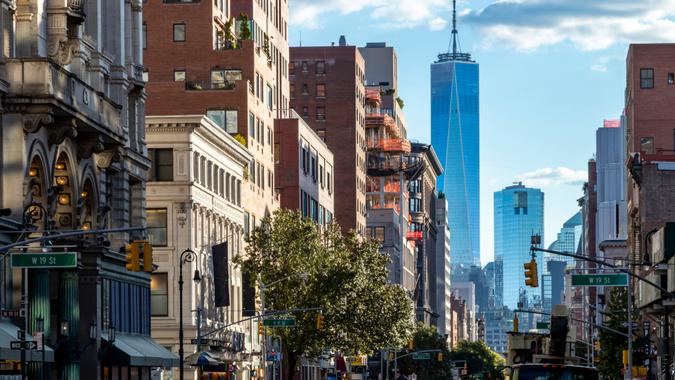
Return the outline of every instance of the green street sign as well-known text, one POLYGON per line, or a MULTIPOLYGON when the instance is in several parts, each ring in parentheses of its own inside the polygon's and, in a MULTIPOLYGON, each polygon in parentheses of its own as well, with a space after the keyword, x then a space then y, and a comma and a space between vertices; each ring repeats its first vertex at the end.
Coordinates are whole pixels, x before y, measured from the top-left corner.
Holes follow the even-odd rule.
POLYGON ((550 324, 547 322, 537 322, 536 327, 538 329, 548 329, 550 328, 550 324))
POLYGON ((628 282, 628 278, 627 274, 623 273, 615 273, 613 274, 588 274, 572 275, 572 286, 627 286, 628 282))
POLYGON ((64 252, 60 253, 11 253, 11 266, 15 268, 61 268, 76 267, 77 263, 77 253, 73 252, 64 252))
POLYGON ((293 327, 297 324, 295 318, 288 318, 286 319, 267 319, 263 320, 263 325, 269 327, 293 327))
POLYGON ((415 360, 430 360, 431 356, 430 353, 413 353, 412 355, 412 359, 415 360))

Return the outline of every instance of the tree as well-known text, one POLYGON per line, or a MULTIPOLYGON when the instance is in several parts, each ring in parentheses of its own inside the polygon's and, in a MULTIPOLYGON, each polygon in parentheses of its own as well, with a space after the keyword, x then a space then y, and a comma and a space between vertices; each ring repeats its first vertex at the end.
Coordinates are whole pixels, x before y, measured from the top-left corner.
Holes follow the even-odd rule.
POLYGON ((387 284, 387 256, 378 253, 378 242, 360 240, 353 232, 343 237, 339 227, 334 223, 323 229, 317 227, 313 221, 304 218, 297 211, 279 210, 269 217, 263 219, 260 227, 256 228, 247 240, 246 255, 237 257, 235 261, 259 283, 267 284, 287 278, 265 292, 265 310, 283 310, 297 308, 320 308, 324 316, 325 328, 318 330, 316 320, 319 312, 296 313, 296 327, 275 329, 274 334, 282 337, 284 366, 287 370, 287 379, 292 379, 297 370, 297 365, 302 355, 316 356, 328 349, 350 355, 371 353, 381 347, 401 347, 411 335, 413 324, 412 305, 401 286, 387 284))
POLYGON ((242 12, 239 16, 238 20, 240 24, 239 37, 242 40, 247 40, 251 39, 251 32, 249 24, 249 19, 248 15, 242 12))
POLYGON ((474 375, 481 374, 485 377, 495 379, 499 378, 501 369, 498 367, 506 365, 503 357, 491 350, 484 342, 480 341, 468 342, 470 341, 460 341, 455 349, 450 354, 452 361, 465 361, 467 364, 468 374, 474 375))
MULTIPOLYGON (((398 367, 402 374, 409 375, 413 373, 417 374, 419 378, 432 380, 439 379, 449 379, 452 375, 452 363, 448 346, 447 341, 440 335, 435 327, 418 323, 413 338, 413 346, 412 351, 433 350, 440 350, 441 360, 439 361, 438 353, 430 353, 431 360, 413 360, 412 355, 404 357, 398 361, 398 367)), ((398 354, 400 356, 405 355, 410 352, 405 351, 398 354)))

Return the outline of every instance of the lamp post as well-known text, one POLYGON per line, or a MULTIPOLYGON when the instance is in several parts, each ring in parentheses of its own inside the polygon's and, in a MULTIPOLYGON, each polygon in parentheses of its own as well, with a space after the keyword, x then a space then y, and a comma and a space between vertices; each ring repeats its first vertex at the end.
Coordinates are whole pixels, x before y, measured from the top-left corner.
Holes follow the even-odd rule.
POLYGON ((42 379, 44 379, 46 370, 45 367, 45 358, 44 337, 44 319, 41 315, 36 318, 36 330, 40 332, 41 336, 41 344, 42 364, 41 362, 42 379))
MULTIPOLYGON (((179 287, 179 360, 179 372, 180 370, 179 379, 184 380, 184 338, 183 315, 183 263, 193 262, 196 258, 197 254, 190 249, 187 249, 182 252, 179 258, 179 279, 178 283, 179 287)), ((193 279, 197 282, 201 280, 198 270, 195 270, 195 274, 193 279)))

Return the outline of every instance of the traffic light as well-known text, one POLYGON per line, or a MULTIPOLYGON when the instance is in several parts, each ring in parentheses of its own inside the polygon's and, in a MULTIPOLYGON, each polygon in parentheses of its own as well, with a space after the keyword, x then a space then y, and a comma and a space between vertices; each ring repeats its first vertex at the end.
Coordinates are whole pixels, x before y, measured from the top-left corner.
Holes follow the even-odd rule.
POLYGON ((412 350, 413 348, 413 341, 412 339, 408 341, 408 345, 407 346, 409 350, 412 350))
POLYGON ((395 357, 395 353, 391 351, 389 351, 387 355, 388 362, 389 361, 394 361, 395 357))
POLYGON ((149 242, 145 241, 141 243, 143 243, 143 271, 149 273, 153 272, 153 248, 152 246, 149 242))
POLYGON ((594 343, 594 350, 596 351, 600 351, 601 347, 600 345, 600 341, 599 340, 595 340, 594 343))
POLYGON ((536 261, 533 259, 528 263, 523 264, 525 271, 525 278, 526 276, 525 283, 526 285, 532 287, 538 287, 538 278, 537 265, 536 261))
POLYGON ((325 321, 325 317, 321 314, 318 314, 316 320, 316 326, 317 330, 323 330, 325 321))
POLYGON ((136 271, 134 272, 140 271, 140 264, 139 260, 140 252, 138 243, 134 242, 129 244, 125 244, 124 246, 126 265, 126 269, 129 271, 136 271))
POLYGON ((441 352, 440 351, 437 355, 437 361, 442 362, 443 360, 443 353, 441 352))
POLYGON ((258 324, 258 335, 264 335, 264 325, 262 321, 262 319, 258 324))

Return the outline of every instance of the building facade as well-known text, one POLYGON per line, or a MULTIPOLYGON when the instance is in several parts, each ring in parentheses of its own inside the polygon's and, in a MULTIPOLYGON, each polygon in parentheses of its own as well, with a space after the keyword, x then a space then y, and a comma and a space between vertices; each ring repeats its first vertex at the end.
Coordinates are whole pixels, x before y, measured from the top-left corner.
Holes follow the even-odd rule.
POLYGON ((365 64, 356 46, 348 46, 342 38, 343 43, 338 46, 324 47, 293 47, 290 51, 290 105, 326 143, 335 156, 340 158, 335 163, 335 183, 341 184, 335 190, 335 217, 345 233, 352 229, 364 235, 366 226, 366 171, 365 108, 365 90, 364 86, 365 64))
POLYGON ((274 187, 274 161, 273 156, 274 120, 288 110, 287 98, 284 94, 287 81, 288 46, 286 24, 287 2, 277 1, 273 3, 251 0, 233 0, 214 3, 202 1, 176 2, 148 2, 144 7, 144 54, 148 75, 148 115, 206 115, 230 135, 236 136, 245 143, 252 156, 244 176, 246 190, 241 192, 247 227, 258 225, 260 220, 279 207, 279 199, 274 187))
MULTIPOLYGON (((129 378, 150 379, 152 367, 171 367, 178 364, 178 358, 150 338, 150 289, 151 255, 137 261, 146 271, 125 270, 125 243, 144 240, 146 173, 150 165, 146 152, 143 129, 145 95, 142 66, 140 1, 52 1, 2 2, 0 9, 4 37, 0 45, 3 58, 0 69, 2 87, 1 206, 11 212, 6 226, 19 230, 34 229, 34 233, 12 235, 15 241, 50 234, 53 238, 42 244, 29 245, 21 254, 48 255, 60 264, 48 268, 20 269, 22 264, 11 266, 4 260, 2 310, 17 310, 16 318, 1 321, 3 342, 18 340, 19 331, 26 331, 28 341, 42 335, 46 356, 27 352, 26 378, 105 379, 122 376, 129 378), (121 229, 115 233, 100 233, 71 237, 58 237, 60 232, 105 230, 110 228, 121 229)), ((0 374, 19 377, 18 352, 2 347, 0 374)))
POLYGON ((443 336, 449 336, 452 325, 452 314, 450 298, 452 294, 451 285, 451 278, 450 231, 447 222, 448 215, 447 204, 444 194, 440 193, 436 201, 436 211, 435 220, 437 233, 436 238, 435 261, 435 278, 434 276, 435 296, 431 306, 438 316, 437 321, 437 326, 439 334, 443 336))
MULTIPOLYGON (((524 290, 530 300, 540 297, 540 289, 526 287, 523 264, 531 260, 530 251, 532 234, 539 234, 544 242, 544 194, 540 189, 529 188, 519 183, 494 193, 494 222, 495 260, 502 263, 503 305, 513 309, 517 307, 520 290, 524 290)), ((543 269, 543 260, 541 255, 537 255, 538 268, 543 269)))
POLYGON ((275 160, 276 186, 281 198, 281 206, 288 209, 299 210, 305 218, 310 218, 320 225, 330 224, 333 220, 335 187, 334 180, 334 157, 324 141, 292 110, 291 115, 296 118, 276 119, 275 124, 275 160))
POLYGON ((480 190, 479 129, 479 64, 471 59, 470 54, 457 52, 456 41, 457 30, 453 27, 453 48, 451 52, 439 54, 438 60, 431 65, 431 142, 445 171, 438 179, 438 191, 446 194, 449 214, 449 225, 452 232, 451 242, 453 266, 462 266, 480 265, 480 190))
MULTIPOLYGON (((628 260, 643 264, 632 269, 653 282, 668 285, 669 290, 675 289, 675 272, 664 268, 673 266, 673 259, 667 251, 671 250, 668 236, 675 233, 669 227, 670 222, 675 221, 675 208, 662 206, 675 202, 673 191, 664 190, 675 187, 675 143, 672 126, 675 116, 675 110, 666 106, 675 99, 672 87, 675 83, 675 44, 631 44, 628 50, 627 61, 625 119, 626 134, 627 174, 627 236, 628 260)), ((673 322, 671 301, 666 299, 661 291, 645 284, 632 282, 632 288, 639 312, 653 322, 651 337, 652 346, 657 350, 656 360, 650 362, 651 372, 660 374, 672 370, 673 356, 673 322)), ((607 253, 609 244, 602 244, 607 253)))
MULTIPOLYGON (((149 155, 152 160, 147 192, 148 237, 155 248, 155 255, 158 268, 152 275, 152 315, 153 337, 164 346, 178 352, 179 341, 176 333, 179 329, 179 294, 176 286, 181 268, 185 279, 183 302, 184 335, 189 339, 197 338, 198 332, 212 331, 242 319, 242 273, 230 260, 243 252, 244 214, 242 199, 244 169, 253 157, 246 148, 205 115, 188 116, 152 116, 146 118, 146 137, 149 155), (185 261, 183 252, 189 249, 197 254, 193 261, 185 261), (196 284, 193 280, 195 270, 200 273, 201 280, 196 284)), ((194 367, 188 366, 188 378, 199 378, 212 372, 221 372, 231 364, 239 369, 237 374, 245 379, 254 363, 243 364, 243 353, 253 351, 252 344, 257 344, 257 333, 254 338, 250 333, 248 325, 238 324, 208 336, 208 343, 201 347, 185 342, 186 362, 191 363, 192 352, 207 351, 221 363, 217 365, 200 367, 198 375, 194 376, 194 367)))

